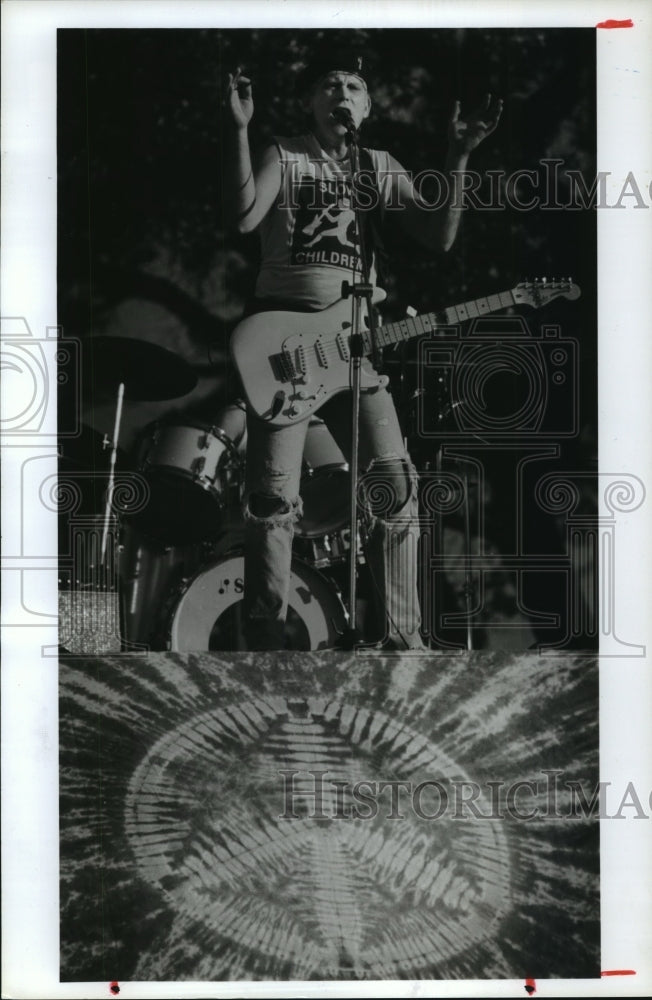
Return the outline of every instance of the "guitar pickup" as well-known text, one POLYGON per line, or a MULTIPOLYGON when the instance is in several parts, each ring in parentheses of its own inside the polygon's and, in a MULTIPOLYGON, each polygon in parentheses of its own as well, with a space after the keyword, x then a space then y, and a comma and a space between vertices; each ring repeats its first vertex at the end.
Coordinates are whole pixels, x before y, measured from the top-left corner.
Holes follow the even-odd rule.
POLYGON ((307 371, 307 362, 305 348, 303 344, 301 344, 295 349, 296 367, 296 373, 305 378, 307 371))
POLYGON ((348 338, 341 333, 339 333, 336 338, 336 342, 338 350, 343 361, 349 362, 350 358, 350 350, 348 338))
POLYGON ((328 358, 325 346, 320 337, 314 344, 318 363, 322 368, 328 368, 328 358))
POLYGON ((282 382, 292 382, 295 378, 295 368, 291 354, 288 351, 284 350, 276 354, 270 356, 270 362, 276 379, 282 382))

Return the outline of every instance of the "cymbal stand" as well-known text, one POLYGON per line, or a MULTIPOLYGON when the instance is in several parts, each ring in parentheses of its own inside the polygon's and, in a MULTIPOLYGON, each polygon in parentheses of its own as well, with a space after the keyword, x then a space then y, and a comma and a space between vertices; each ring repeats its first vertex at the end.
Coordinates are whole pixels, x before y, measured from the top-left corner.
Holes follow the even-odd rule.
POLYGON ((118 387, 116 405, 116 410, 112 441, 108 441, 105 436, 105 446, 111 445, 109 480, 106 493, 103 528, 101 542, 101 550, 100 561, 103 566, 105 561, 110 517, 113 499, 115 475, 115 468, 125 388, 125 383, 121 382, 118 387))

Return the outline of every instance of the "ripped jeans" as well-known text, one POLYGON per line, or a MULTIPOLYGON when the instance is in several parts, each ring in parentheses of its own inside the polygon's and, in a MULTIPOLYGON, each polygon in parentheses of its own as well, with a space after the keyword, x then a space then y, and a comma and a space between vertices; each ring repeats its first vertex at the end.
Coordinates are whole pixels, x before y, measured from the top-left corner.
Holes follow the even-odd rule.
MULTIPOLYGON (((365 554, 380 618, 385 624, 384 642, 393 649, 423 648, 420 632, 420 612, 417 588, 418 517, 417 478, 404 445, 392 397, 386 389, 360 394, 359 448, 361 516, 365 554)), ((291 578, 292 543, 295 523, 301 518, 302 505, 299 493, 304 443, 309 421, 275 429, 249 413, 245 502, 245 630, 249 649, 282 649, 291 578)), ((346 458, 350 458, 350 393, 340 393, 317 411, 346 458)))

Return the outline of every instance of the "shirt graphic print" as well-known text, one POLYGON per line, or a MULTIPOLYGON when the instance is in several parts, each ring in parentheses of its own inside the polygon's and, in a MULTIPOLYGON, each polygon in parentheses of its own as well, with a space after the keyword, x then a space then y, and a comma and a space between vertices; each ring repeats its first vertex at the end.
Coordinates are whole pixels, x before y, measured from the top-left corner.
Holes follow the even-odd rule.
POLYGON ((300 266, 329 266, 360 271, 361 265, 355 218, 352 204, 350 180, 342 177, 335 179, 318 179, 303 175, 293 193, 296 207, 295 225, 291 236, 290 255, 290 264, 300 266))

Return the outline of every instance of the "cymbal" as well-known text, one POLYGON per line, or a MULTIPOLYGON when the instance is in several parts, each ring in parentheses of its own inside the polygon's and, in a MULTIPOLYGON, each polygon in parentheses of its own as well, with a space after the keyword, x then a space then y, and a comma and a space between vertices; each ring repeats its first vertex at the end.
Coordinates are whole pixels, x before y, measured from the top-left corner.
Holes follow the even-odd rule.
POLYGON ((83 346, 84 375, 95 387, 115 391, 120 383, 125 383, 125 399, 144 401, 164 400, 176 398, 188 394, 197 384, 198 378, 186 361, 172 351, 150 342, 127 337, 99 336, 87 339, 83 346))

